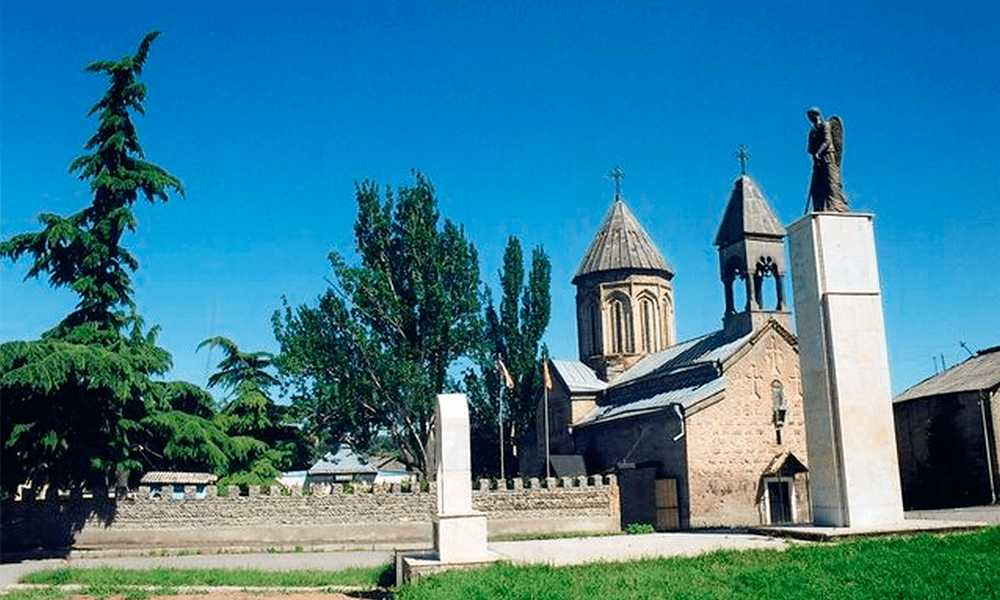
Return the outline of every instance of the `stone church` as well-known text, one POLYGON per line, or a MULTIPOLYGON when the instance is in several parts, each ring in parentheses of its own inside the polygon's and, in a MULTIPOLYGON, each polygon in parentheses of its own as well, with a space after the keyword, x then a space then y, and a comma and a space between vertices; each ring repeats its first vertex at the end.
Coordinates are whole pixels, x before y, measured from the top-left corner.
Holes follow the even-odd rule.
POLYGON ((808 474, 798 352, 783 289, 785 274, 784 229, 751 177, 743 175, 736 180, 716 237, 724 311, 721 329, 690 340, 676 341, 673 278, 675 273, 618 193, 572 281, 576 287, 579 359, 550 361, 553 384, 546 401, 539 400, 534 440, 522 458, 526 473, 546 474, 545 404, 548 408, 550 465, 557 471, 575 463, 566 456, 581 456, 588 474, 616 472, 621 486, 623 523, 652 523, 659 529, 717 526, 737 526, 810 521, 808 474))

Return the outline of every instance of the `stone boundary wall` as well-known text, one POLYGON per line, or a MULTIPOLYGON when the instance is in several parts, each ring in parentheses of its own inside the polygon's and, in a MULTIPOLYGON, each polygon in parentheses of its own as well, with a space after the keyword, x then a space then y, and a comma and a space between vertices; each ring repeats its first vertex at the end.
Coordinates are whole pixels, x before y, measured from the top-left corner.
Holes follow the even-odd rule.
MULTIPOLYGON (((43 547, 109 548, 124 547, 265 547, 276 545, 378 544, 391 547, 394 543, 415 544, 431 541, 431 524, 438 508, 435 491, 405 490, 398 484, 373 485, 356 482, 347 485, 319 486, 305 492, 299 488, 229 487, 224 496, 216 486, 141 486, 120 497, 55 497, 2 502, 2 545, 5 552, 43 547)), ((486 513, 491 535, 524 532, 572 531, 610 531, 619 529, 619 493, 614 475, 501 481, 480 480, 472 495, 474 508, 486 513)))

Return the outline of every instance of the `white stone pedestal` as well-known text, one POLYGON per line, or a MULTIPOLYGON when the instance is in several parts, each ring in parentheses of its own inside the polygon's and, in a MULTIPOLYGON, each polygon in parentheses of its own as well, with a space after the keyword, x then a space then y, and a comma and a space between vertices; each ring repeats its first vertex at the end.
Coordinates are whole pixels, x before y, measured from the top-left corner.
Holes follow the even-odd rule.
POLYGON ((488 560, 487 541, 487 520, 484 513, 463 515, 437 515, 434 524, 434 542, 437 549, 439 562, 446 564, 472 562, 484 562, 488 560))
POLYGON ((788 227, 797 331, 799 340, 813 516, 815 525, 855 528, 903 522, 903 514, 883 316, 871 214, 851 213, 811 213, 788 227))
POLYGON ((438 505, 438 513, 434 522, 434 539, 439 561, 443 563, 457 563, 480 562, 488 560, 486 518, 484 514, 473 510, 471 496, 471 447, 467 400, 464 394, 444 394, 438 396, 436 408, 436 466, 438 505))

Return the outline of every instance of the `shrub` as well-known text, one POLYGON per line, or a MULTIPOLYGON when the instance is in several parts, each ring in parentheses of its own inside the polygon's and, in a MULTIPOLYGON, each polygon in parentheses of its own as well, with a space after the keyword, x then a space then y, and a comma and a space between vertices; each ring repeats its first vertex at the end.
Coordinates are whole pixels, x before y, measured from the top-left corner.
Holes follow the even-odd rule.
POLYGON ((654 533, 654 529, 652 525, 647 523, 631 523, 626 526, 626 533, 630 535, 641 534, 645 534, 654 533))

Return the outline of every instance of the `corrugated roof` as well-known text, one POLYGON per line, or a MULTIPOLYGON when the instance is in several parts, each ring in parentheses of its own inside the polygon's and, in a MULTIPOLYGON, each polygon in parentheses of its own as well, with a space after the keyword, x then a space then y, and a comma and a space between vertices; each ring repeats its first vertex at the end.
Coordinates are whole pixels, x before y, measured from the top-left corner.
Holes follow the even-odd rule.
POLYGON ((151 471, 144 474, 140 480, 140 484, 145 485, 206 485, 213 484, 218 480, 217 476, 211 473, 203 472, 175 472, 151 471))
POLYGON ((630 270, 657 271, 673 276, 673 271, 642 226, 620 198, 616 198, 581 263, 573 280, 573 284, 581 277, 592 273, 625 269, 630 270))
POLYGON ((950 368, 915 385, 894 398, 894 402, 901 402, 930 396, 982 390, 992 390, 1000 385, 1000 345, 982 351, 955 366, 950 368))
POLYGON ((369 464, 367 460, 346 444, 340 444, 335 453, 328 452, 308 470, 308 475, 337 474, 377 473, 377 469, 369 464))
POLYGON ((566 384, 571 392, 598 392, 606 388, 608 384, 597 377, 595 372, 582 362, 575 360, 553 360, 550 361, 559 376, 566 384))
POLYGON ((725 390, 728 383, 719 366, 751 341, 753 337, 762 334, 760 329, 735 339, 727 339, 722 330, 686 341, 667 349, 644 357, 630 369, 608 384, 598 400, 598 406, 583 416, 574 426, 581 426, 660 411, 676 403, 686 409, 725 390))
POLYGON ((787 233, 775 215, 772 208, 749 176, 743 174, 735 183, 715 240, 715 246, 725 247, 744 238, 747 234, 770 237, 783 237, 787 233))
POLYGON ((620 405, 613 404, 597 406, 585 415, 573 426, 578 427, 600 422, 605 422, 628 417, 633 417, 660 411, 674 404, 679 404, 685 409, 726 389, 726 377, 720 376, 708 382, 691 386, 674 389, 620 405))
POLYGON ((683 342, 661 351, 644 356, 631 368, 624 372, 610 383, 615 387, 653 375, 659 375, 669 371, 684 368, 696 363, 707 363, 723 361, 744 345, 754 334, 753 332, 732 340, 727 340, 723 329, 709 334, 683 342))

